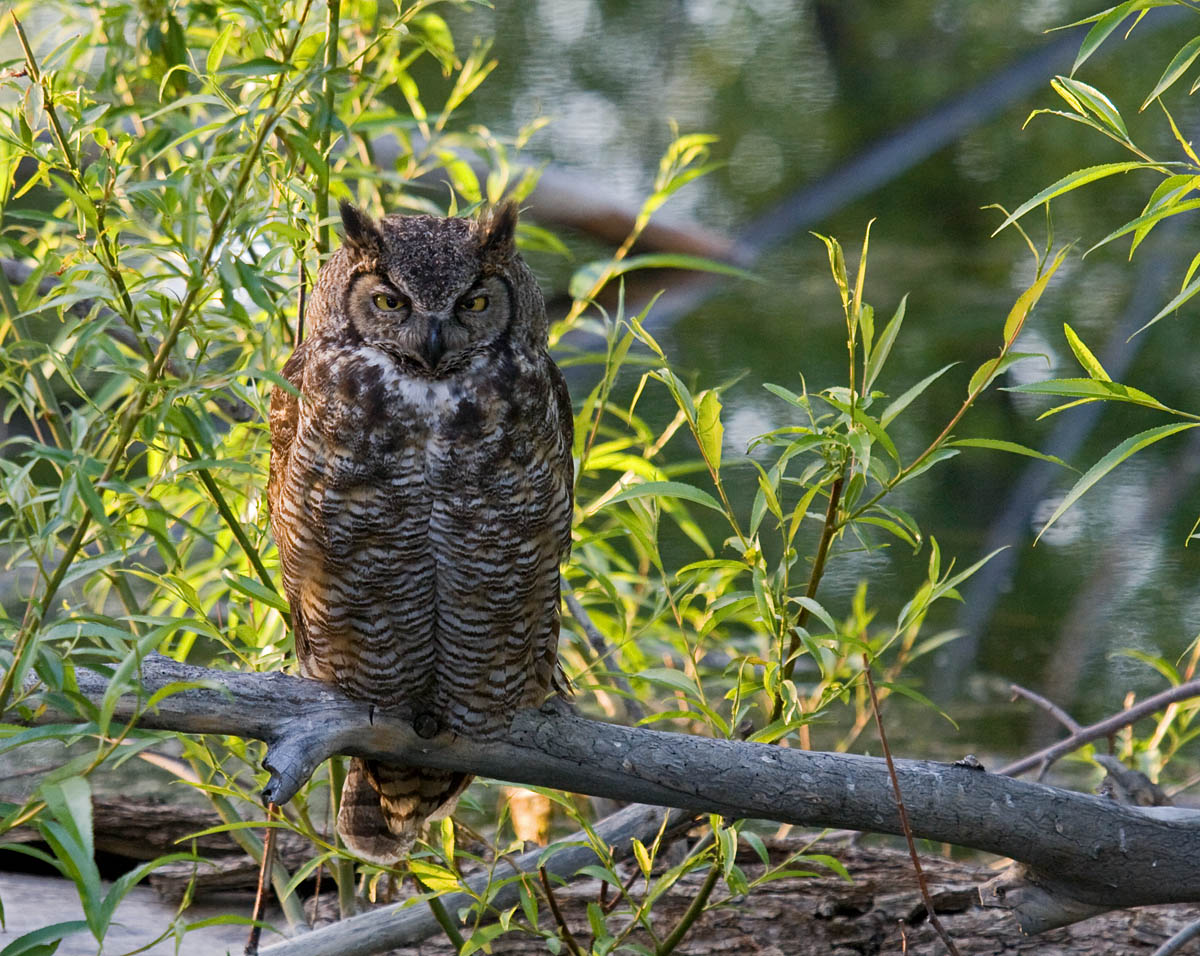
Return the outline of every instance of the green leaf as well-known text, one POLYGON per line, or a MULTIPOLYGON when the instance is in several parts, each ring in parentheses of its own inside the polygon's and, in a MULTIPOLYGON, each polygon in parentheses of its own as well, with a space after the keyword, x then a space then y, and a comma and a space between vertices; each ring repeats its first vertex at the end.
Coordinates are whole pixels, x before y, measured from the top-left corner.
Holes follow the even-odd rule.
POLYGON ((0 951, 0 956, 46 956, 55 952, 58 941, 68 936, 87 930, 89 925, 81 919, 56 923, 31 931, 12 941, 0 951))
POLYGON ((983 438, 954 439, 947 444, 953 446, 986 448, 1031 457, 1053 463, 1074 470, 1071 466, 1061 459, 1055 456, 1042 453, 1017 443, 1009 441, 983 438))
POLYGON ((237 27, 237 23, 229 22, 213 43, 207 55, 205 69, 206 73, 211 74, 219 72, 225 53, 237 27))
POLYGON ((1177 53, 1170 62, 1157 83, 1140 107, 1139 111, 1143 110, 1181 78, 1200 54, 1200 36, 1196 36, 1187 42, 1177 53))
POLYGON ((1093 380, 1111 382, 1111 378, 1098 360, 1068 324, 1064 322, 1064 330, 1068 343, 1080 364, 1093 380))
POLYGON ((1135 161, 1127 161, 1098 165, 1076 170, 1047 187, 1032 198, 1021 205, 1003 221, 1001 225, 993 232, 993 236, 1018 220, 1031 210, 1060 195, 1100 179, 1137 169, 1148 168, 1161 168, 1161 164, 1135 161))
POLYGON ((92 818, 92 797, 90 785, 85 777, 73 776, 57 783, 44 785, 40 793, 52 815, 68 829, 77 841, 89 859, 94 856, 92 818))
POLYGON ((1084 39, 1071 69, 1073 75, 1114 30, 1125 19, 1135 10, 1144 8, 1147 4, 1142 0, 1128 0, 1096 16, 1094 24, 1084 39))
POLYGON ((697 440, 704 455, 714 471, 720 470, 723 436, 723 426, 720 420, 722 405, 716 390, 711 389, 703 393, 696 407, 697 413, 697 440))
POLYGON ((1043 358, 1049 367, 1050 363, 1046 355, 1039 353, 1015 352, 1009 352, 997 358, 991 359, 979 366, 968 382, 967 391, 968 396, 973 395, 987 388, 993 380, 1017 362, 1032 358, 1043 358))
POLYGON ((710 494, 685 483, 674 481, 650 481, 626 487, 609 499, 609 503, 648 497, 664 497, 685 499, 724 514, 724 509, 718 500, 710 494))
POLYGON ((1005 321, 1003 336, 1006 347, 1012 344, 1019 334, 1028 315, 1039 301, 1049 282, 1063 262, 1070 248, 1069 244, 1061 248, 1049 266, 1045 268, 1037 279, 1018 297, 1005 321))
POLYGON ((601 260, 588 263, 576 270, 569 282, 568 293, 574 299, 583 299, 593 294, 598 282, 605 277, 609 280, 639 269, 679 269, 712 273, 754 281, 762 281, 755 274, 733 265, 701 257, 674 253, 650 253, 645 255, 630 256, 617 261, 601 260))
POLYGON ((957 363, 950 363, 923 379, 907 390, 889 404, 880 417, 880 424, 885 427, 889 424, 931 384, 957 363))
MULTIPOLYGON (((1133 334, 1138 335, 1171 313, 1175 311, 1192 298, 1200 291, 1200 276, 1187 285, 1153 317, 1133 334)), ((1195 261, 1200 261, 1200 253, 1195 261)))
POLYGON ((1087 250, 1086 255, 1112 241, 1131 232, 1137 233, 1130 251, 1131 256, 1144 237, 1156 223, 1164 219, 1181 213, 1188 212, 1200 207, 1200 198, 1181 202, 1170 203, 1138 216, 1104 237, 1087 250))
POLYGON ((591 931, 593 935, 597 940, 608 935, 605 914, 598 904, 590 901, 587 905, 587 915, 591 931))
POLYGON ((814 599, 804 596, 798 596, 790 599, 817 617, 820 622, 833 634, 837 634, 839 630, 836 623, 826 609, 814 599))
POLYGON ((275 591, 267 588, 258 580, 227 570, 222 573, 223 580, 234 590, 277 610, 284 614, 288 613, 288 605, 286 600, 275 591))
POLYGON ((752 848, 764 865, 769 865, 770 861, 769 853, 761 837, 752 831, 747 829, 742 829, 739 834, 740 838, 752 848))
POLYGON ((944 718, 957 730, 959 725, 943 710, 931 700, 908 685, 893 682, 881 681, 879 686, 906 697, 934 711, 944 718))
POLYGON ((1007 387, 1002 390, 1022 393, 1055 395, 1088 400, 1103 400, 1127 402, 1162 411, 1173 411, 1168 407, 1144 391, 1114 382, 1101 380, 1072 378, 1073 379, 1055 379, 1007 387))
POLYGON ((694 681, 681 672, 671 668, 652 668, 641 671, 633 676, 663 686, 680 691, 689 697, 694 697, 697 689, 694 681))
POLYGON ((895 312, 880 336, 878 342, 870 354, 865 372, 863 390, 864 394, 869 394, 874 383, 884 366, 900 330, 906 311, 907 293, 902 298, 895 312))
POLYGON ((222 68, 219 72, 225 75, 260 76, 269 76, 284 72, 289 72, 294 69, 291 65, 267 56, 261 56, 222 68))
POLYGON ((919 548, 919 541, 913 537, 907 529, 897 522, 890 519, 872 515, 864 515, 855 519, 855 524, 862 523, 870 524, 882 528, 909 545, 914 549, 914 554, 919 548))
POLYGON ((1035 542, 1088 490, 1118 465, 1134 454, 1167 437, 1189 429, 1200 427, 1200 423, 1177 423, 1152 428, 1134 435, 1122 442, 1105 455, 1082 476, 1071 489, 1038 534, 1035 542))
POLYGON ((1080 113, 1092 113, 1110 130, 1115 133, 1125 142, 1129 142, 1128 132, 1125 124, 1117 108, 1107 96, 1099 90, 1083 82, 1059 75, 1051 83, 1052 88, 1080 113))

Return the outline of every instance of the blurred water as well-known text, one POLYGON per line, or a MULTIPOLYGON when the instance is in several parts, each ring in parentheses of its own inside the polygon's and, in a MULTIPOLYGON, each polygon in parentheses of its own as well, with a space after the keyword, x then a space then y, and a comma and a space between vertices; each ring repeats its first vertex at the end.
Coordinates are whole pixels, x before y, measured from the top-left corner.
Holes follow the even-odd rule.
MULTIPOLYGON (((1094 12, 1095 4, 1048 0, 1003 4, 941 0, 791 2, 784 0, 637 3, 630 0, 544 0, 496 5, 498 69, 473 101, 474 118, 504 136, 541 114, 553 122, 530 143, 529 155, 585 173, 610 192, 635 202, 647 192, 674 119, 683 131, 715 132, 723 168, 677 195, 662 215, 689 216, 730 235, 882 139, 1051 40, 1042 31, 1094 12)), ((1003 701, 1008 680, 1055 690, 1080 720, 1117 708, 1126 691, 1150 692, 1162 683, 1146 666, 1113 657, 1127 647, 1175 658, 1200 630, 1197 549, 1183 546, 1200 507, 1185 437, 1156 447, 1107 479, 1031 548, 1032 536, 1074 479, 1053 473, 1012 556, 1012 576, 973 596, 991 607, 974 640, 927 672, 929 693, 998 705, 1004 717, 981 722, 972 731, 1013 747, 1020 721, 1003 701), (1155 506, 1172 476, 1171 507, 1155 506), (1085 610, 1090 624, 1081 640, 1076 624, 1085 610)), ((903 452, 918 452, 963 399, 968 374, 997 350, 1003 317, 1031 277, 1031 255, 1013 230, 989 239, 1001 217, 987 203, 1015 206, 1075 167, 1125 158, 1115 146, 1074 123, 1042 117, 1021 128, 1032 108, 1057 106, 1046 76, 1035 95, 1015 103, 885 185, 814 224, 856 253, 867 220, 875 216, 866 296, 885 318, 907 291, 908 319, 881 387, 894 395, 946 362, 961 361, 895 429, 903 452)), ((749 372, 727 397, 727 452, 743 451, 749 436, 784 422, 788 408, 760 388, 763 381, 817 389, 845 380, 842 320, 821 244, 803 231, 765 256, 755 267, 766 284, 730 284, 674 325, 668 339, 675 361, 709 385, 749 372)), ((1122 321, 1140 263, 1181 248, 1185 265, 1198 238, 1190 223, 1165 247, 1145 249, 1131 267, 1121 244, 1066 262, 1017 348, 1048 356, 1014 368, 1007 383, 1079 373, 1061 331, 1067 321, 1099 355, 1122 321)), ((981 557, 988 532, 1026 468, 1027 460, 978 450, 961 455, 900 495, 900 501, 963 567, 981 557)), ((1135 138, 1152 152, 1172 149, 1160 117, 1136 108, 1182 40, 1178 30, 1142 31, 1085 65, 1078 77, 1114 93, 1135 138)), ((1196 305, 1139 339, 1127 380, 1182 408, 1196 408, 1196 364, 1179 358, 1195 339, 1196 305)), ((1088 246, 1139 211, 1153 181, 1127 176, 1069 198, 1055 209, 1055 235, 1088 246)), ((925 565, 896 549, 884 556, 835 562, 820 596, 838 615, 861 574, 870 574, 875 602, 894 615, 925 565)), ((1036 421, 1049 403, 996 390, 960 428, 959 435, 999 437, 1041 448, 1062 416, 1036 421)), ((1166 420, 1131 409, 1107 410, 1070 462, 1082 471, 1126 435, 1166 420)), ((1151 314, 1175 293, 1182 266, 1149 291, 1151 314)), ((548 284, 559 287, 569 269, 560 262, 535 262, 548 284)), ((1180 126, 1195 130, 1196 106, 1172 101, 1180 126)), ((947 606, 929 628, 955 626, 958 612, 947 606)), ((1028 227, 1041 238, 1045 224, 1032 215, 1028 227)))

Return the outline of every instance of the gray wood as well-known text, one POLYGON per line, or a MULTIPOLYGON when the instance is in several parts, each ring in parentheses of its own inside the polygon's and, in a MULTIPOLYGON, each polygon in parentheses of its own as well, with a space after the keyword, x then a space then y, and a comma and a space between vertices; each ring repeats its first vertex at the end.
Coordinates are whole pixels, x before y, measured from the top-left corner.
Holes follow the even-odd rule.
MULTIPOLYGON (((503 739, 482 744, 444 737, 421 740, 408 724, 325 685, 286 675, 218 672, 151 655, 143 664, 144 694, 179 681, 208 683, 166 697, 152 713, 138 715, 139 725, 185 732, 233 734, 266 740, 272 776, 263 798, 285 803, 326 757, 339 753, 476 773, 507 781, 545 786, 632 802, 814 826, 899 834, 901 829, 883 759, 805 751, 610 725, 559 712, 521 712, 503 739)), ((938 762, 898 760, 897 771, 914 833, 919 838, 977 848, 1019 860, 1044 897, 1024 925, 1031 932, 1048 926, 1044 896, 1063 899, 1066 914, 1079 904, 1108 908, 1200 900, 1200 811, 1124 806, 1105 799, 938 762)), ((98 701, 107 686, 101 675, 78 671, 79 692, 98 701)), ((127 720, 138 714, 138 696, 122 696, 116 716, 127 720)))

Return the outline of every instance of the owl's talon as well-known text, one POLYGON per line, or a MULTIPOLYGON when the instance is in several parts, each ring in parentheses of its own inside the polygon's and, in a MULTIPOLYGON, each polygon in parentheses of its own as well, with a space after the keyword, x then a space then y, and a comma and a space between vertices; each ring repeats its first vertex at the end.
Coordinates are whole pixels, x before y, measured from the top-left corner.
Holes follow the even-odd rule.
POLYGON ((413 728, 417 735, 423 739, 430 739, 438 734, 440 728, 438 720, 431 714, 427 712, 422 712, 414 717, 413 722, 413 728))
POLYGON ((539 712, 548 716, 562 717, 567 716, 578 716, 578 709, 566 697, 559 694, 555 694, 548 698, 539 708, 539 712))

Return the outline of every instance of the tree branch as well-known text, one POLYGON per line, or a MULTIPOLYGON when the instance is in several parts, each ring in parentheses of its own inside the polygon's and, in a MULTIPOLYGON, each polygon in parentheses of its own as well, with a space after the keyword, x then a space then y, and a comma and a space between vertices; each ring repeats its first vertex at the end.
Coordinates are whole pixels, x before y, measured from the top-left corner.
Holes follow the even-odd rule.
MULTIPOLYGON (((503 780, 735 818, 761 818, 804 826, 844 828, 894 834, 902 832, 885 762, 879 758, 815 752, 612 725, 545 710, 519 712, 504 737, 483 743, 444 735, 429 741, 418 737, 407 722, 320 683, 278 673, 260 674, 213 671, 153 655, 143 661, 142 688, 123 693, 113 716, 146 727, 190 733, 218 733, 265 740, 271 777, 262 799, 286 803, 323 760, 338 753, 428 767, 467 771, 503 780), (139 703, 161 688, 180 682, 205 684, 176 691, 144 714, 139 703)), ((1035 932, 1097 910, 1164 902, 1200 902, 1200 812, 1163 807, 1140 808, 952 764, 897 759, 896 772, 915 837, 966 846, 1014 858, 1024 864, 1023 879, 1042 894, 1037 911, 1024 912, 1011 879, 998 904, 1009 906, 1027 931, 1035 932)), ((79 693, 98 703, 107 691, 107 679, 92 672, 76 671, 79 693)), ((38 723, 62 722, 64 715, 48 709, 37 715, 38 723)))
POLYGON ((1152 696, 1120 712, 1091 725, 1079 729, 1068 737, 1035 753, 1022 758, 994 772, 1000 775, 1015 776, 1035 768, 1048 766, 1063 756, 1094 740, 1106 737, 1127 726, 1162 709, 1169 704, 1200 696, 1200 678, 1182 683, 1152 696))

